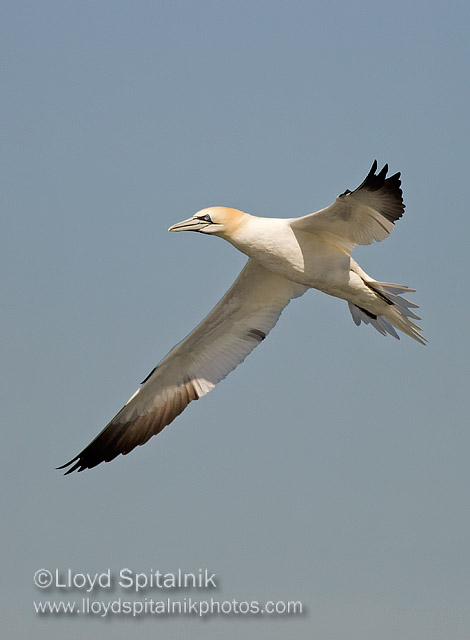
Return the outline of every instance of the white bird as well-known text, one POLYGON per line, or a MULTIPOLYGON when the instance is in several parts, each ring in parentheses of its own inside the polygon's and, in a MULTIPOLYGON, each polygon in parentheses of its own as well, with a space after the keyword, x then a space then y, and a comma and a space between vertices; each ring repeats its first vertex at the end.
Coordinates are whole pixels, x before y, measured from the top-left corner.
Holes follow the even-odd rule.
POLYGON ((383 335, 389 334, 399 339, 396 328, 425 345, 425 340, 414 320, 420 318, 411 310, 418 306, 399 295, 414 290, 402 285, 379 282, 370 277, 350 256, 357 243, 364 245, 387 238, 404 211, 399 173, 387 178, 387 165, 376 175, 377 165, 375 160, 372 167, 362 184, 355 191, 346 190, 329 207, 299 218, 261 218, 234 209, 217 206, 201 210, 192 217, 170 227, 169 231, 193 231, 222 237, 250 258, 236 281, 208 316, 153 369, 136 392, 96 438, 78 455, 60 468, 71 467, 66 473, 87 469, 124 454, 145 443, 175 419, 191 401, 199 399, 210 391, 236 367, 266 336, 276 323, 282 311, 291 299, 301 296, 309 287, 346 300, 355 323, 369 323, 383 335))

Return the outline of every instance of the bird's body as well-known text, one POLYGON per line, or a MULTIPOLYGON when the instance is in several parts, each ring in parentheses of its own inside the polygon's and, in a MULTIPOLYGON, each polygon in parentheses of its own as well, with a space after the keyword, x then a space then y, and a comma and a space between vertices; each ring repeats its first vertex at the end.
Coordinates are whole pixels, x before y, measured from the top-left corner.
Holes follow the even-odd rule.
POLYGON ((287 279, 334 296, 353 301, 362 292, 363 286, 358 289, 355 274, 350 270, 357 264, 345 250, 317 234, 295 229, 291 226, 292 219, 262 218, 246 214, 246 222, 229 241, 238 249, 270 271, 287 279))
POLYGON ((350 255, 356 244, 367 244, 386 238, 404 211, 399 174, 386 178, 387 165, 376 175, 376 162, 364 181, 355 191, 345 191, 327 208, 300 218, 261 218, 234 209, 215 207, 202 210, 192 217, 171 227, 170 231, 190 230, 220 236, 250 258, 234 284, 210 314, 155 367, 136 392, 107 426, 79 455, 64 466, 74 465, 66 472, 94 467, 101 462, 111 460, 121 453, 126 454, 163 429, 192 401, 206 394, 247 356, 267 335, 290 300, 303 294, 310 287, 347 301, 355 324, 370 323, 381 333, 398 337, 395 327, 423 344, 425 340, 413 320, 419 318, 411 309, 417 307, 399 294, 414 290, 402 285, 379 282, 368 276, 350 255))

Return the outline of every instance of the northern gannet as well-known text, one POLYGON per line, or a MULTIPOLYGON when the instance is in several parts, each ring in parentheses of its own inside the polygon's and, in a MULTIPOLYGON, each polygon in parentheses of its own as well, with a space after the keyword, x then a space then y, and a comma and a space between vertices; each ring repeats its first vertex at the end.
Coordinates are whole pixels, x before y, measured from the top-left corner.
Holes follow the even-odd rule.
POLYGON ((379 333, 399 338, 396 328, 425 345, 425 340, 414 320, 420 318, 411 310, 418 306, 399 295, 414 290, 402 285, 380 282, 370 277, 350 256, 356 244, 366 245, 388 237, 404 210, 399 172, 387 179, 388 165, 376 174, 378 162, 374 161, 371 170, 360 186, 353 191, 347 190, 336 198, 333 204, 312 214, 297 218, 262 218, 234 209, 218 206, 203 209, 190 218, 170 227, 168 231, 191 231, 218 236, 229 242, 249 258, 236 281, 207 317, 152 370, 136 392, 96 438, 78 455, 60 468, 71 467, 65 474, 90 468, 124 454, 145 443, 169 424, 193 401, 207 394, 239 364, 268 334, 291 299, 301 296, 309 287, 346 300, 355 323, 371 324, 379 333))

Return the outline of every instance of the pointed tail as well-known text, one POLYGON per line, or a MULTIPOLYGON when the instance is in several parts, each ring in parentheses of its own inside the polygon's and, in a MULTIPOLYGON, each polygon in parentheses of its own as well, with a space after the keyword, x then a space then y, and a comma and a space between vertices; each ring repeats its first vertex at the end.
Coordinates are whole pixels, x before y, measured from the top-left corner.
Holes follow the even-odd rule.
POLYGON ((359 326, 363 322, 366 324, 370 324, 383 335, 391 335, 397 339, 400 339, 395 329, 399 329, 420 343, 425 345, 427 341, 421 332, 423 330, 413 321, 422 319, 411 310, 418 308, 418 305, 401 296, 400 294, 414 292, 415 290, 403 285, 373 281, 364 280, 365 284, 386 302, 390 306, 386 314, 380 315, 374 314, 363 308, 348 302, 350 311, 355 324, 359 326))

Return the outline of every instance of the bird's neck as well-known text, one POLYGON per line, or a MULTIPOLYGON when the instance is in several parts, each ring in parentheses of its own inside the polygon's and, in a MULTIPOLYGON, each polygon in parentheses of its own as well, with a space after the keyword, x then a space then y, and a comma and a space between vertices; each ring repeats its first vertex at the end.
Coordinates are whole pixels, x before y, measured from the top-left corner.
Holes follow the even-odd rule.
POLYGON ((292 231, 286 219, 257 217, 246 213, 246 217, 238 228, 228 235, 223 237, 240 251, 253 258, 259 259, 260 255, 269 254, 279 254, 286 242, 289 243, 292 239, 292 231))

